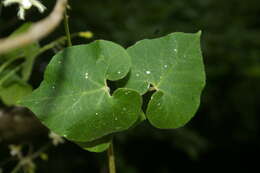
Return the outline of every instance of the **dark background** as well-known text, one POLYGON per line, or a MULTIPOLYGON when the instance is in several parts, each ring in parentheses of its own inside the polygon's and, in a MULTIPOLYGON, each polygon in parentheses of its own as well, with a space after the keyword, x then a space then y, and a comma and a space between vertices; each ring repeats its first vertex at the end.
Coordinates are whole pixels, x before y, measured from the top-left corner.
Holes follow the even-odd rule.
MULTIPOLYGON (((175 130, 159 130, 152 127, 146 122, 127 132, 117 135, 115 139, 115 149, 118 169, 118 173, 171 173, 197 171, 204 172, 221 172, 225 171, 240 172, 252 172, 253 167, 257 167, 258 158, 260 153, 259 129, 260 63, 260 5, 259 0, 154 0, 70 0, 70 29, 72 33, 85 30, 93 31, 95 37, 91 40, 73 39, 74 44, 86 43, 96 39, 112 40, 126 47, 141 39, 158 37, 173 32, 196 32, 202 29, 202 46, 207 78, 207 84, 202 96, 202 103, 196 115, 185 127, 175 130)), ((66 173, 105 172, 106 168, 106 153, 97 154, 84 151, 75 144, 68 142, 55 148, 48 150, 49 158, 48 162, 37 160, 37 172, 51 173, 58 172, 66 173)), ((0 19, 0 36, 6 36, 23 23, 16 19, 16 7, 2 8, 0 19)), ((52 50, 38 57, 31 80, 31 84, 37 87, 42 79, 43 69, 53 55, 52 50)), ((36 148, 44 144, 48 139, 45 133, 28 138, 36 148)), ((7 145, 10 141, 1 141, 0 146, 0 162, 9 156, 7 145)), ((55 32, 41 42, 42 45, 64 34, 62 25, 55 32)), ((42 17, 35 9, 27 13, 27 21, 36 21, 42 17)), ((47 13, 51 11, 55 1, 51 0, 42 1, 48 8, 47 13)), ((6 165, 7 170, 11 169, 14 163, 6 165)), ((16 143, 23 142, 20 138, 16 143)))

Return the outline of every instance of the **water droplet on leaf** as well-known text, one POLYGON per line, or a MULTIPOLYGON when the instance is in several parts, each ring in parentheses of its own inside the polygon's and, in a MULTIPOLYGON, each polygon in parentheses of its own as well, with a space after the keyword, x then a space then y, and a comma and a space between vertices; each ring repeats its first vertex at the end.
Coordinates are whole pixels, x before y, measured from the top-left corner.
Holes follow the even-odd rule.
POLYGON ((89 75, 88 77, 88 72, 86 72, 85 75, 85 79, 88 79, 89 75))
POLYGON ((127 91, 126 90, 125 95, 127 95, 131 92, 127 91))

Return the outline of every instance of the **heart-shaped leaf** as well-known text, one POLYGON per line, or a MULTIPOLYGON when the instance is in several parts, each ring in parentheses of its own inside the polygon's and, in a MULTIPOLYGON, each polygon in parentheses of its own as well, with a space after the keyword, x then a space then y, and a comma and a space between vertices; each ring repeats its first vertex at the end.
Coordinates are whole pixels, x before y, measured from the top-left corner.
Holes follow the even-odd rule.
POLYGON ((131 64, 129 55, 124 48, 112 42, 102 41, 96 41, 90 44, 70 47, 55 55, 46 69, 44 79, 39 88, 34 91, 30 96, 22 100, 21 104, 30 108, 43 123, 54 132, 73 141, 82 142, 87 142, 95 140, 112 133, 128 129, 137 121, 141 107, 142 101, 140 95, 135 91, 128 89, 117 89, 111 96, 105 80, 111 80, 113 81, 121 79, 126 76, 130 69, 131 64))
POLYGON ((200 96, 205 84, 205 78, 204 67, 200 47, 200 32, 196 34, 174 33, 158 39, 147 40, 141 40, 127 50, 132 59, 132 64, 131 73, 125 87, 137 90, 141 95, 147 92, 149 88, 157 91, 152 96, 147 108, 146 115, 148 119, 155 127, 162 128, 176 128, 182 126, 190 120, 198 108, 200 101, 200 96))

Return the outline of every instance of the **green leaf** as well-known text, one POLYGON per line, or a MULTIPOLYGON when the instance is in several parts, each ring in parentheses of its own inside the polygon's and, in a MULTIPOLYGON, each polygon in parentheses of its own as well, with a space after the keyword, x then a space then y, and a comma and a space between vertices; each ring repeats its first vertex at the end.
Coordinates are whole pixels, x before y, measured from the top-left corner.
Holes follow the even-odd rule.
MULTIPOLYGON (((89 151, 92 152, 102 152, 108 149, 111 144, 112 140, 112 139, 115 134, 111 134, 109 135, 96 140, 89 142, 78 142, 72 141, 84 149, 89 151)), ((142 110, 141 113, 139 113, 138 119, 136 121, 129 129, 135 128, 138 125, 146 119, 144 114, 142 110)))
POLYGON ((2 99, 3 103, 9 106, 16 105, 18 100, 22 99, 25 96, 31 93, 32 91, 32 87, 29 85, 25 83, 24 84, 16 82, 17 83, 14 83, 9 86, 5 87, 1 87, 0 90, 0 98, 2 99))
POLYGON ((146 115, 151 124, 158 128, 177 128, 182 126, 192 118, 196 112, 200 103, 200 96, 205 84, 205 78, 204 67, 200 47, 200 32, 196 34, 174 33, 161 38, 149 40, 147 39, 138 42, 127 50, 132 59, 132 66, 131 73, 128 80, 125 85, 126 88, 134 89, 141 94, 145 93, 149 90, 150 86, 157 91, 152 96, 147 108, 146 115))
MULTIPOLYGON (((15 73, 14 69, 11 70, 9 69, 1 73, 0 74, 0 98, 3 102, 5 104, 9 106, 13 106, 18 104, 16 103, 24 97, 24 96, 29 95, 32 91, 32 86, 28 84, 28 83, 24 81, 15 73)), ((16 69, 18 67, 17 65, 16 69)))
POLYGON ((36 58, 37 57, 37 53, 40 49, 40 47, 38 43, 33 43, 35 44, 28 45, 25 49, 24 47, 25 62, 24 62, 21 74, 22 78, 24 81, 28 81, 31 75, 33 66, 36 58))
MULTIPOLYGON (((84 149, 89 151, 92 152, 103 152, 108 149, 111 144, 112 140, 112 139, 115 134, 110 134, 110 135, 102 137, 102 138, 89 142, 78 142, 72 141, 84 149)), ((142 110, 141 113, 139 113, 138 119, 136 121, 129 129, 135 128, 138 125, 146 119, 145 115, 142 110)))
POLYGON ((111 144, 112 139, 112 135, 108 135, 108 136, 103 137, 99 139, 89 142, 74 142, 78 145, 84 149, 89 151, 92 152, 102 152, 108 149, 111 144))
POLYGON ((100 40, 87 45, 74 46, 66 49, 53 57, 45 72, 44 79, 39 88, 34 91, 30 96, 22 100, 21 104, 30 108, 43 123, 54 132, 73 141, 84 142, 88 142, 93 141, 109 134, 125 130, 131 127, 137 121, 141 108, 142 100, 139 94, 135 91, 128 89, 117 89, 111 97, 106 81, 107 80, 115 81, 124 78, 130 70, 131 62, 130 58, 124 48, 112 42, 100 40))
POLYGON ((18 27, 15 31, 11 33, 10 37, 14 37, 25 32, 29 30, 32 25, 32 23, 30 22, 26 22, 28 23, 25 23, 18 27))
MULTIPOLYGON (((22 72, 21 71, 22 79, 27 82, 31 74, 34 63, 35 60, 37 56, 37 52, 40 50, 40 46, 38 42, 34 42, 34 43, 28 45, 24 47, 18 49, 14 51, 12 51, 13 54, 17 54, 14 56, 23 55, 24 58, 25 56, 25 61, 23 65, 22 72)), ((33 23, 26 23, 19 27, 13 34, 12 32, 11 37, 18 35, 24 32, 28 31, 32 24, 33 23)))
MULTIPOLYGON (((28 81, 29 78, 31 74, 34 62, 37 56, 38 51, 40 50, 40 46, 38 42, 35 42, 20 48, 13 50, 6 54, 2 56, 4 59, 8 60, 12 59, 13 60, 21 58, 25 58, 25 61, 23 65, 21 74, 22 78, 24 81, 28 81)), ((11 38, 29 30, 30 26, 31 28, 32 23, 26 23, 22 25, 9 36, 11 38)))

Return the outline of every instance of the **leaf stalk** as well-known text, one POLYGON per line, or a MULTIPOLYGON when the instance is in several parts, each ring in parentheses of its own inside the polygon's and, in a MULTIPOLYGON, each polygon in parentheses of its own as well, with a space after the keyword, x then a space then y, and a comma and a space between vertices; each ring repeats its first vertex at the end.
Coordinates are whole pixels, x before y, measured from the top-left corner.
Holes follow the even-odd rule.
POLYGON ((70 47, 72 46, 71 35, 70 36, 69 23, 68 21, 69 17, 67 14, 67 9, 65 9, 64 16, 64 26, 67 39, 67 46, 70 47))
POLYGON ((109 169, 109 173, 116 173, 115 157, 114 152, 113 145, 113 141, 112 141, 107 151, 108 163, 109 169))

